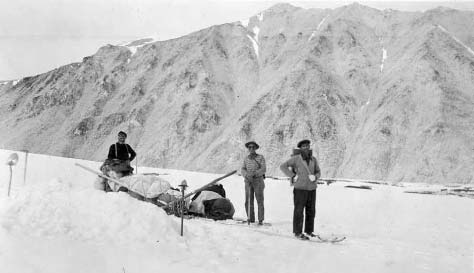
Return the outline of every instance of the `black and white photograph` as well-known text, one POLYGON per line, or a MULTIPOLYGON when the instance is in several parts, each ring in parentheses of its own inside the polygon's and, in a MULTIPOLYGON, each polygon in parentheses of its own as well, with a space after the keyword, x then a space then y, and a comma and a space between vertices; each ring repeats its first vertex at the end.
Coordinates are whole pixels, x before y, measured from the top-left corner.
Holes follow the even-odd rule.
POLYGON ((474 273, 474 1, 381 0, 363 1, 165 0, 0 0, 0 273, 154 273, 158 272, 227 273, 256 272, 297 273, 474 273))

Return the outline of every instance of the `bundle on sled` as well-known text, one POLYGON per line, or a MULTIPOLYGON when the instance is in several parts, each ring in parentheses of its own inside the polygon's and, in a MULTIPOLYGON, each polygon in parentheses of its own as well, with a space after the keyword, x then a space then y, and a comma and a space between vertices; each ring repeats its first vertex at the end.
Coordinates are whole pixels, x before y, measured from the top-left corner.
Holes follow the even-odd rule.
POLYGON ((96 182, 96 188, 108 192, 126 192, 133 197, 143 201, 146 201, 162 207, 173 201, 177 200, 182 196, 178 189, 173 188, 169 182, 161 177, 157 174, 133 174, 133 168, 124 162, 122 162, 115 160, 106 160, 101 167, 102 174, 96 182))
MULTIPOLYGON (((106 176, 114 179, 118 179, 123 177, 132 175, 134 169, 130 166, 128 162, 117 159, 106 159, 100 168, 101 173, 106 176)), ((107 192, 112 191, 127 191, 125 187, 120 187, 115 183, 111 183, 111 181, 104 177, 99 177, 96 183, 96 188, 103 190, 107 192)))
POLYGON ((202 217, 210 218, 216 220, 221 220, 232 219, 235 211, 234 207, 230 200, 226 198, 226 194, 224 189, 221 184, 216 184, 208 187, 196 193, 192 199, 188 209, 189 213, 195 215, 202 217))

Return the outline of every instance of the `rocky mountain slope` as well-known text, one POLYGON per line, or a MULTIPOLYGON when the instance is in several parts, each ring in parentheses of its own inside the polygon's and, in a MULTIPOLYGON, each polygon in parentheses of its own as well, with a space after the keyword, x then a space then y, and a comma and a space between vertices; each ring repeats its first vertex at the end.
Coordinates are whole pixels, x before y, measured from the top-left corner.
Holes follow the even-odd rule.
POLYGON ((334 9, 304 9, 285 4, 279 4, 244 21, 215 26, 173 40, 161 41, 141 40, 125 45, 106 45, 80 63, 74 63, 37 76, 22 79, 18 82, 0 82, 0 137, 4 148, 96 160, 104 160, 109 145, 115 141, 117 132, 122 129, 129 133, 128 141, 138 151, 138 165, 217 172, 239 168, 246 151, 242 144, 249 140, 255 140, 263 147, 258 151, 265 154, 270 174, 280 175, 278 165, 288 157, 299 139, 310 138, 325 176, 445 183, 474 183, 474 51, 474 13, 443 8, 420 12, 383 11, 356 4, 334 9))

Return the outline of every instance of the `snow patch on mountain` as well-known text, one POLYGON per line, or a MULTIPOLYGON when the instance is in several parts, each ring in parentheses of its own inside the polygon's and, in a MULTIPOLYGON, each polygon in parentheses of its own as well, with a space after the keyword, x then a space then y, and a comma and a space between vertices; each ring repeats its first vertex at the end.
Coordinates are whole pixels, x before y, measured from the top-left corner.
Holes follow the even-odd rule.
POLYGON ((312 41, 310 40, 315 36, 316 32, 320 30, 321 27, 325 21, 329 16, 329 14, 321 20, 317 27, 315 31, 313 31, 308 40, 308 41, 312 41))
POLYGON ((260 30, 260 28, 256 26, 253 28, 254 38, 255 36, 255 41, 259 42, 258 41, 258 38, 260 30))
POLYGON ((124 46, 128 48, 131 52, 133 57, 133 55, 138 51, 138 49, 150 43, 156 42, 158 40, 153 37, 147 37, 149 38, 145 38, 137 40, 131 42, 127 42, 119 44, 117 45, 120 46, 124 46))
POLYGON ((263 12, 262 12, 257 15, 258 19, 260 22, 263 21, 263 12))
POLYGON ((384 48, 382 48, 382 58, 380 68, 380 72, 383 72, 384 64, 385 59, 386 61, 387 55, 387 50, 384 48))
POLYGON ((249 22, 249 18, 245 18, 247 19, 240 20, 241 25, 245 27, 248 27, 249 22))
POLYGON ((251 35, 247 35, 247 37, 251 40, 256 56, 259 57, 259 49, 258 38, 260 30, 261 29, 257 26, 256 26, 252 29, 253 37, 251 35))
POLYGON ((455 36, 444 28, 443 26, 439 25, 437 25, 438 28, 447 34, 458 43, 462 46, 470 53, 473 55, 474 55, 474 51, 469 47, 461 41, 455 36))
POLYGON ((252 43, 254 50, 255 53, 258 59, 259 56, 259 48, 258 43, 252 36, 248 35, 247 36, 250 40, 252 43))
POLYGON ((324 17, 318 25, 317 28, 317 30, 320 30, 321 27, 325 21, 329 16, 329 14, 325 17, 324 17))

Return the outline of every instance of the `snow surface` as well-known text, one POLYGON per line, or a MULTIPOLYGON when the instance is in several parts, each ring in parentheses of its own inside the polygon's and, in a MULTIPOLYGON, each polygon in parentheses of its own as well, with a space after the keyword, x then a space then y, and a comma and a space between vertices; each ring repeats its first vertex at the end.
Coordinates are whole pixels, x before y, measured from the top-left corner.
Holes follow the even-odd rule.
MULTIPOLYGON (((265 198, 266 220, 274 225, 268 228, 226 225, 203 220, 185 220, 184 237, 180 236, 180 218, 166 215, 160 208, 132 198, 125 193, 107 193, 93 189, 95 175, 75 166, 76 161, 97 170, 101 162, 96 162, 34 154, 28 154, 26 181, 24 186, 25 154, 20 151, 18 165, 13 167, 12 194, 7 198, 7 188, 10 175, 6 160, 13 151, 0 150, 0 222, 0 258, 1 272, 50 272, 54 273, 99 272, 267 272, 472 272, 473 254, 474 207, 472 199, 453 196, 423 195, 403 193, 407 188, 373 185, 371 190, 345 188, 346 183, 334 183, 329 186, 320 185, 317 194, 316 232, 323 235, 344 235, 349 238, 340 244, 309 243, 291 238, 292 218, 292 190, 287 181, 266 179, 265 198), (274 236, 265 231, 280 231, 290 237, 274 236)), ((192 190, 210 181, 220 175, 174 170, 138 167, 138 171, 160 173, 175 186, 184 178, 192 190)), ((234 204, 237 217, 244 217, 244 189, 242 177, 235 175, 222 181, 228 197, 234 204)))
POLYGON ((473 55, 474 55, 474 51, 455 36, 444 28, 443 26, 439 25, 437 25, 437 27, 447 34, 458 43, 462 46, 470 53, 473 55))

